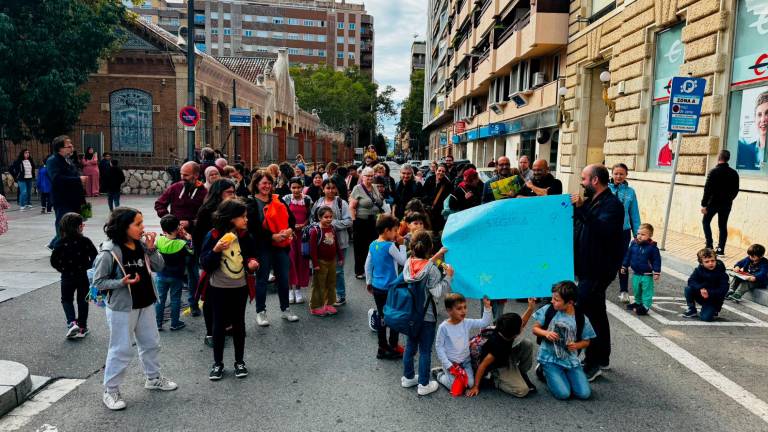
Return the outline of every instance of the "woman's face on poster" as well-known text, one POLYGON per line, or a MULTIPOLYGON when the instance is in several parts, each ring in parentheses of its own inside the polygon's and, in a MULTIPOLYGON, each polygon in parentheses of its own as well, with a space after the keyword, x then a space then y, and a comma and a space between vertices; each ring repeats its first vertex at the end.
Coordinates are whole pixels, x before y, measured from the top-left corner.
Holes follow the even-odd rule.
POLYGON ((755 122, 758 134, 758 138, 760 142, 765 143, 768 135, 768 101, 757 106, 755 116, 755 122))

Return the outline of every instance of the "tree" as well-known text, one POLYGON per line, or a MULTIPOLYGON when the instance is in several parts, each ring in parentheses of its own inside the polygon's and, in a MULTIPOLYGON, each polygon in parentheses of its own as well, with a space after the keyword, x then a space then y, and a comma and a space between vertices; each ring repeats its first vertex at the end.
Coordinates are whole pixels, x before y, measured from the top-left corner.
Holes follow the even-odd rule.
POLYGON ((99 61, 119 46, 121 35, 117 27, 126 16, 126 10, 119 0, 48 0, 44 1, 8 0, 0 8, 0 72, 0 127, 4 127, 6 137, 14 141, 32 138, 47 141, 58 135, 70 131, 89 101, 89 95, 80 88, 98 68, 99 61))
POLYGON ((424 85, 425 74, 423 70, 416 70, 411 74, 410 81, 410 89, 408 97, 401 104, 401 108, 400 119, 398 125, 399 132, 408 132, 411 142, 411 154, 421 157, 427 143, 428 137, 423 128, 424 85))

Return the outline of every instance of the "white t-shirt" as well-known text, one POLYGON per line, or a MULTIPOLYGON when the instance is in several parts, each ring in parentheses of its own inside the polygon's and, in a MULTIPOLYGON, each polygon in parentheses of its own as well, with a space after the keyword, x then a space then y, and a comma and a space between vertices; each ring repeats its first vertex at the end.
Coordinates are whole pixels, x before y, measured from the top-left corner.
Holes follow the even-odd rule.
POLYGON ((481 329, 488 326, 492 323, 492 314, 491 309, 484 309, 482 319, 465 319, 460 323, 456 324, 452 324, 447 320, 441 323, 437 330, 436 341, 436 351, 444 369, 449 369, 453 363, 462 363, 468 359, 470 355, 469 346, 470 332, 474 329, 481 329))
POLYGON ((32 170, 32 166, 30 161, 26 159, 24 159, 23 161, 22 159, 23 172, 24 170, 22 178, 26 179, 30 179, 33 177, 32 170))

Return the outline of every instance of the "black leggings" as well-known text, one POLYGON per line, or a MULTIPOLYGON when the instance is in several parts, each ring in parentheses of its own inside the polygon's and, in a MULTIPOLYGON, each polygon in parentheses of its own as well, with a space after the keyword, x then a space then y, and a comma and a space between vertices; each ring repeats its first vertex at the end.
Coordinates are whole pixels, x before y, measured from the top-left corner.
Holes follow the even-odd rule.
POLYGON ((89 308, 88 302, 86 298, 89 291, 89 282, 85 273, 72 277, 62 277, 61 282, 61 301, 68 324, 75 321, 80 328, 87 328, 87 323, 89 308), (74 299, 76 294, 77 311, 76 315, 73 303, 74 299))
POLYGON ((376 218, 372 216, 367 219, 355 219, 353 223, 353 232, 354 236, 353 240, 354 246, 354 253, 355 275, 363 275, 365 272, 364 268, 370 244, 377 238, 376 225, 376 218))
POLYGON ((391 328, 389 328, 389 338, 387 339, 387 327, 384 325, 385 319, 383 312, 383 308, 387 300, 388 292, 374 289, 373 294, 377 310, 381 323, 377 331, 379 350, 389 351, 398 346, 399 337, 399 333, 391 328))
POLYGON ((210 305, 212 316, 212 327, 214 347, 214 363, 223 364, 223 355, 225 335, 225 330, 228 325, 232 324, 232 335, 235 353, 235 362, 242 362, 244 354, 245 334, 245 314, 248 295, 248 288, 244 286, 239 288, 218 288, 211 285, 207 292, 207 301, 210 305))

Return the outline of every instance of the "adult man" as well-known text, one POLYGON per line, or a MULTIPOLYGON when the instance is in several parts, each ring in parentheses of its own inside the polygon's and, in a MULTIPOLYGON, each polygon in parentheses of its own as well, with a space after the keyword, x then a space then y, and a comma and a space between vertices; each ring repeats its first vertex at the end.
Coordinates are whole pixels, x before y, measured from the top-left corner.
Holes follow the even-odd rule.
POLYGON ((708 173, 704 188, 704 193, 701 203, 702 222, 707 248, 713 248, 713 239, 710 225, 714 215, 718 214, 719 241, 716 250, 717 255, 723 256, 727 237, 727 224, 733 201, 739 192, 739 174, 729 166, 730 154, 729 150, 721 150, 718 155, 718 164, 708 173))
POLYGON ((70 138, 64 134, 53 139, 52 144, 53 155, 46 161, 46 169, 52 185, 52 198, 55 215, 55 230, 56 234, 47 247, 52 250, 58 238, 60 220, 64 214, 71 212, 79 213, 82 205, 85 201, 85 195, 82 182, 77 169, 70 159, 74 148, 70 138))
POLYGON ((446 172, 448 178, 453 182, 457 175, 457 168, 454 163, 454 157, 450 154, 445 156, 445 164, 447 169, 446 172))
POLYGON ((396 218, 403 220, 405 208, 409 201, 414 198, 421 199, 423 195, 423 189, 422 184, 415 180, 414 169, 410 164, 404 164, 400 170, 400 179, 395 188, 395 205, 394 209, 396 218))
POLYGON ((518 196, 530 197, 537 196, 555 195, 562 194, 562 183, 550 174, 547 160, 539 159, 534 162, 532 171, 533 176, 532 180, 527 181, 525 186, 520 191, 518 196))
POLYGON ((245 198, 249 197, 248 185, 249 187, 249 178, 245 174, 245 168, 242 163, 235 163, 234 167, 235 171, 232 173, 231 178, 235 183, 235 192, 238 197, 245 198))
MULTIPOLYGON (((190 233, 194 231, 194 224, 199 209, 204 201, 207 191, 203 183, 198 180, 200 173, 200 165, 195 162, 191 161, 183 164, 180 170, 181 180, 169 186, 155 202, 155 207, 158 217, 162 217, 168 214, 172 214, 180 220, 184 228, 190 233)), ((193 256, 187 260, 187 271, 190 307, 193 316, 199 316, 200 312, 194 299, 199 273, 197 261, 193 256)), ((195 251, 196 255, 200 251, 195 251)))
POLYGON ((522 155, 518 161, 518 169, 519 167, 521 177, 523 178, 525 182, 531 181, 533 177, 533 173, 530 167, 530 161, 528 155, 522 155))
MULTIPOLYGON (((484 184, 482 200, 483 204, 491 202, 495 200, 491 185, 493 183, 511 176, 511 166, 510 159, 505 156, 500 156, 497 161, 497 174, 484 184)), ((506 197, 511 198, 512 194, 506 197)))
POLYGON ((480 205, 482 196, 483 185, 475 168, 470 167, 463 171, 462 176, 462 181, 458 183, 453 192, 449 197, 449 206, 452 211, 457 212, 462 211, 480 205))
POLYGON ((578 279, 578 298, 577 305, 590 320, 597 336, 589 345, 584 362, 584 370, 590 382, 601 374, 601 368, 608 368, 611 348, 609 324, 606 309, 606 289, 616 276, 623 258, 622 236, 624 217, 624 210, 621 202, 608 188, 609 174, 604 165, 595 164, 584 168, 581 174, 584 199, 578 194, 571 195, 571 201, 574 205, 575 273, 578 279))

